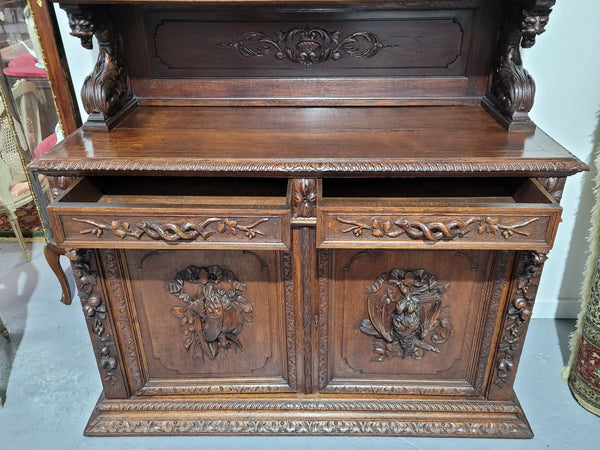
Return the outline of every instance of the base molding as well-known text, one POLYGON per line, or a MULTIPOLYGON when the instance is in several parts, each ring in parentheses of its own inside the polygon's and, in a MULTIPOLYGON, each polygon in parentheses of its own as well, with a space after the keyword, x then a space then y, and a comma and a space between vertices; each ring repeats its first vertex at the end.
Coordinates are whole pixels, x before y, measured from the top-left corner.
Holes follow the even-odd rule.
POLYGON ((479 400, 425 400, 339 399, 297 399, 275 398, 214 400, 200 399, 170 399, 140 398, 125 400, 108 400, 102 394, 89 421, 84 434, 88 436, 165 435, 212 435, 216 434, 239 435, 286 435, 291 434, 314 435, 365 435, 518 438, 530 438, 534 435, 515 396, 512 401, 498 402, 479 400))

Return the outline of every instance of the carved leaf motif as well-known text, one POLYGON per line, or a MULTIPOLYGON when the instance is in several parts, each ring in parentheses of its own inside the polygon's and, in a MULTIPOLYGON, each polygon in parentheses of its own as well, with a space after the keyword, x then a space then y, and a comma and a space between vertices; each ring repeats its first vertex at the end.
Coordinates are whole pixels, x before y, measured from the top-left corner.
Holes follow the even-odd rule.
POLYGON ((524 331, 530 319, 541 275, 543 264, 547 258, 546 254, 531 251, 522 253, 523 263, 523 268, 517 279, 515 296, 509 304, 506 314, 504 334, 498 346, 498 357, 496 363, 496 378, 494 383, 499 389, 508 382, 508 378, 515 365, 514 361, 520 353, 524 331))
POLYGON ((323 28, 298 28, 287 31, 275 31, 272 36, 260 31, 248 31, 239 36, 235 42, 222 44, 220 46, 235 48, 243 56, 249 58, 261 58, 272 53, 275 58, 281 60, 286 59, 292 62, 309 66, 331 60, 336 61, 342 58, 343 54, 356 58, 370 58, 377 54, 380 49, 395 46, 382 44, 377 35, 371 32, 356 32, 342 39, 341 31, 328 31, 323 28))
POLYGON ((114 386, 117 384, 117 361, 113 353, 115 345, 110 335, 106 331, 107 310, 102 298, 94 292, 98 279, 96 272, 92 271, 90 266, 92 257, 91 249, 68 251, 68 256, 71 261, 74 275, 77 281, 78 293, 89 328, 93 336, 92 340, 94 344, 97 354, 99 354, 98 363, 100 367, 104 372, 104 379, 109 385, 114 386))
POLYGON ((292 197, 294 209, 294 217, 314 217, 317 203, 317 191, 316 193, 317 185, 316 180, 312 179, 301 179, 299 180, 293 180, 292 187, 293 194, 292 197))
POLYGON ((441 305, 444 293, 448 288, 449 284, 439 285, 434 275, 420 269, 409 271, 395 268, 391 271, 380 274, 372 285, 365 287, 365 291, 368 296, 368 318, 361 321, 360 331, 374 338, 373 345, 374 361, 384 361, 394 357, 422 359, 427 351, 439 353, 439 348, 435 345, 445 342, 453 333, 448 316, 442 314, 444 310, 441 305))

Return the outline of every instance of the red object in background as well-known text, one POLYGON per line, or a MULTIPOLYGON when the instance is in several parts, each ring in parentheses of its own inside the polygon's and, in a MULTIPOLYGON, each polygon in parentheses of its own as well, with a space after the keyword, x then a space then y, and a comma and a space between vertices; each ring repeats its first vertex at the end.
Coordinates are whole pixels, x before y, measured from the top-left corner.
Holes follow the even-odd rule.
POLYGON ((34 56, 28 53, 24 53, 10 61, 7 67, 3 69, 4 74, 8 76, 19 77, 47 78, 47 73, 46 69, 37 67, 35 65, 38 61, 34 56))
POLYGON ((34 157, 36 158, 43 154, 56 145, 57 141, 57 137, 56 133, 53 133, 47 137, 38 144, 34 151, 34 157))

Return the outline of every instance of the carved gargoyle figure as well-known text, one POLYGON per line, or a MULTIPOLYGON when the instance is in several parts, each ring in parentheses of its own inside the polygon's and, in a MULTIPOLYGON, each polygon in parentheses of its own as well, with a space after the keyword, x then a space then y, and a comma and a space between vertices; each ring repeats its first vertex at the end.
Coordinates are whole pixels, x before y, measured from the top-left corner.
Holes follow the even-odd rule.
POLYGON ((87 49, 93 49, 93 44, 92 39, 95 32, 95 26, 93 22, 92 14, 90 12, 78 14, 75 14, 71 12, 67 12, 67 14, 71 31, 70 35, 80 39, 83 47, 87 49))
POLYGON ((444 310, 441 305, 443 298, 443 293, 447 291, 449 284, 439 284, 435 276, 422 269, 407 271, 396 268, 391 271, 380 274, 372 285, 365 288, 368 298, 368 319, 364 319, 359 327, 362 332, 374 338, 373 350, 376 355, 372 361, 383 361, 392 357, 411 358, 418 360, 424 357, 425 351, 441 352, 436 345, 445 342, 453 332, 448 317, 441 317, 444 310))
POLYGON ((522 35, 521 46, 524 48, 530 48, 535 44, 537 36, 545 32, 545 28, 549 20, 549 15, 543 15, 539 16, 532 12, 524 10, 522 13, 523 17, 521 26, 522 28, 522 35))
POLYGON ((187 351, 192 351, 193 357, 204 361, 205 357, 214 361, 221 349, 226 350, 232 348, 242 350, 243 346, 238 337, 242 330, 244 322, 252 322, 253 314, 252 305, 241 295, 246 289, 245 284, 239 282, 231 271, 215 265, 204 267, 190 265, 182 271, 177 272, 174 282, 168 281, 165 288, 172 294, 176 295, 184 304, 183 306, 172 306, 171 313, 178 318, 185 337, 184 345, 187 351))

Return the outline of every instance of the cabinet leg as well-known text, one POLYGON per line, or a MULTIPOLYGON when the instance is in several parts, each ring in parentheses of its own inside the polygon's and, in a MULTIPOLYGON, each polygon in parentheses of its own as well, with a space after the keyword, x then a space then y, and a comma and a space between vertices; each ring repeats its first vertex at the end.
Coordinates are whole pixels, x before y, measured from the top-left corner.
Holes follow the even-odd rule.
POLYGON ((71 305, 71 290, 65 273, 60 264, 60 256, 65 254, 64 250, 52 244, 46 244, 44 248, 44 254, 48 264, 56 276, 62 288, 62 295, 61 302, 67 305, 71 305))

